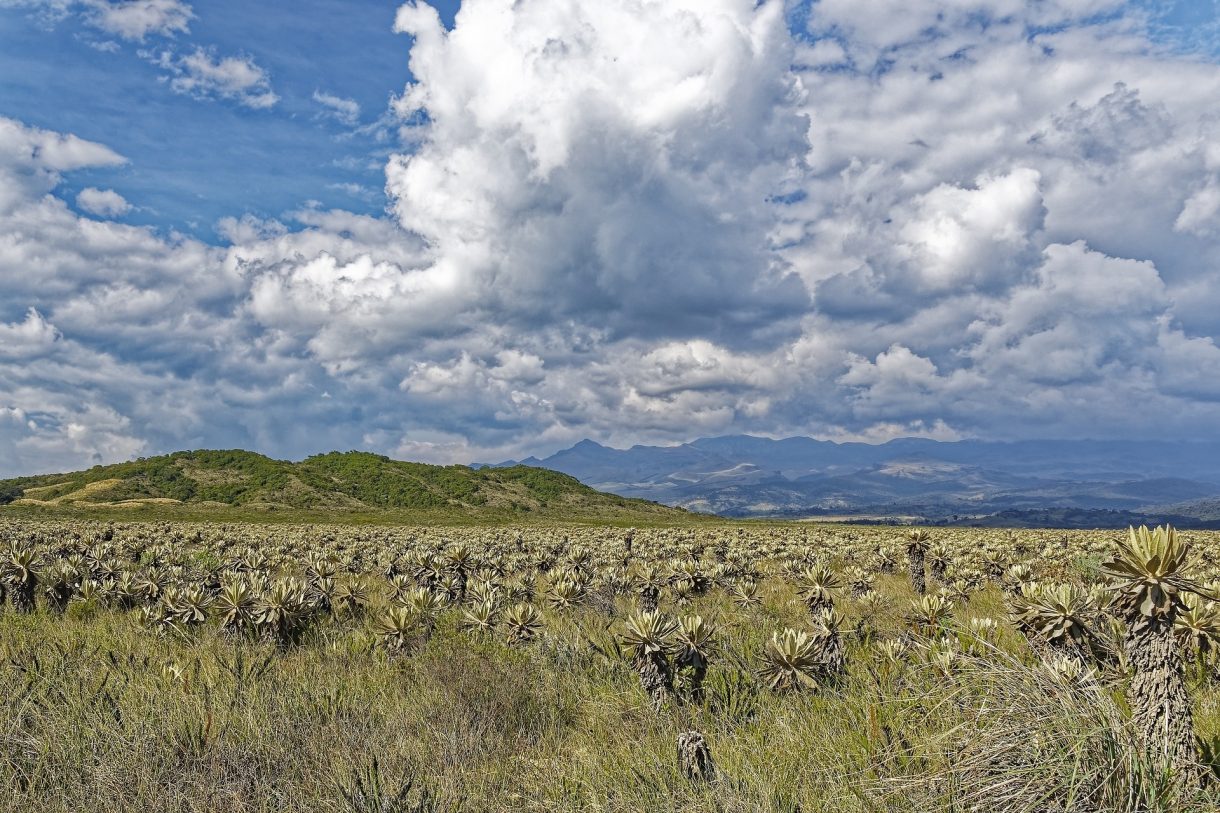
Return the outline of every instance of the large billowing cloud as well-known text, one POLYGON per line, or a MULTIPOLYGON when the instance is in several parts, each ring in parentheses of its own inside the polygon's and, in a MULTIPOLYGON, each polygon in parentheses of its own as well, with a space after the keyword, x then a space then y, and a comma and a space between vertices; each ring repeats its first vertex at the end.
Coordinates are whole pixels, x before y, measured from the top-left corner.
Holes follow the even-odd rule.
POLYGON ((331 448, 367 447, 416 459, 467 461, 545 452, 587 436, 619 444, 739 431, 882 439, 898 435, 1017 437, 1107 436, 1192 437, 1220 426, 1220 129, 1211 107, 1220 94, 1220 67, 1151 42, 1139 17, 1108 0, 908 0, 895 4, 822 1, 805 10, 752 0, 466 0, 450 31, 424 3, 407 3, 396 23, 410 38, 412 82, 393 105, 403 145, 385 169, 393 213, 381 219, 304 207, 275 221, 235 215, 222 223, 223 247, 113 222, 130 203, 95 188, 69 207, 57 186, 63 173, 125 161, 109 147, 0 120, 0 472, 57 468, 186 446, 248 445, 285 457, 331 448))
POLYGON ((446 278, 463 288, 462 307, 484 306, 526 331, 540 322, 572 321, 613 338, 705 335, 732 344, 775 331, 807 307, 807 292, 774 249, 769 232, 776 215, 771 201, 799 171, 806 120, 795 107, 801 88, 788 69, 793 51, 780 4, 735 0, 671 0, 667 2, 477 2, 468 2, 454 31, 446 33, 431 6, 408 4, 399 11, 397 28, 416 37, 410 65, 416 80, 396 106, 402 116, 426 115, 419 148, 390 161, 386 182, 402 225, 427 239, 446 278))

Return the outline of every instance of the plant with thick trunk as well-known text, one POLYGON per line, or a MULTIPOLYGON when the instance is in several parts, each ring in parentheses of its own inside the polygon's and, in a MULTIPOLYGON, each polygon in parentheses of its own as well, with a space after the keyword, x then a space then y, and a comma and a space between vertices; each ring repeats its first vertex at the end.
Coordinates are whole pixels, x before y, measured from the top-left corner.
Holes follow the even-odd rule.
POLYGON ((912 589, 919 595, 924 595, 926 591, 925 568, 925 557, 930 545, 930 533, 924 529, 913 529, 907 533, 906 549, 908 560, 908 568, 912 589))
POLYGON ((56 613, 62 613, 80 582, 80 575, 68 562, 60 560, 56 562, 47 569, 40 580, 46 600, 47 606, 56 613))
POLYGON ((894 573, 897 565, 893 552, 887 547, 877 546, 875 555, 877 572, 884 575, 888 575, 894 573))
POLYGON ((812 619, 817 620, 822 611, 833 607, 834 592, 844 585, 837 575, 830 567, 823 565, 816 565, 804 570, 800 577, 800 587, 802 599, 812 619))
POLYGON ((938 543, 930 546, 927 556, 930 574, 935 581, 940 584, 946 584, 946 574, 950 561, 949 548, 943 543, 938 543))
POLYGON ((826 608, 821 611, 816 621, 817 625, 816 637, 822 663, 820 675, 824 680, 835 682, 845 671, 845 654, 840 632, 844 619, 842 615, 833 608, 826 608))
POLYGON ((705 738, 697 730, 679 734, 677 741, 677 750, 679 767, 686 780, 693 782, 708 782, 716 780, 716 767, 705 738))
POLYGON ((318 577, 307 582, 306 597, 308 602, 314 610, 327 615, 333 614, 336 586, 333 577, 318 577))
POLYGON ((1083 589, 1074 584, 1050 584, 1028 585, 1011 600, 1013 620, 1029 641, 1033 649, 1046 661, 1055 656, 1064 657, 1085 663, 1097 659, 1099 643, 1088 622, 1090 607, 1088 596, 1083 589))
POLYGON ((1196 768, 1191 701, 1187 693, 1183 663, 1174 632, 1177 617, 1187 608, 1183 597, 1188 593, 1205 594, 1204 588, 1188 577, 1188 548, 1170 525, 1150 530, 1146 527, 1130 529, 1128 541, 1119 543, 1115 557, 1103 565, 1104 572, 1113 580, 1116 592, 1110 609, 1126 624, 1124 647, 1132 674, 1128 695, 1132 721, 1150 757, 1160 766, 1169 767, 1189 776, 1196 768))
POLYGON ((660 592, 665 583, 665 579, 657 568, 651 565, 645 565, 639 569, 634 578, 638 593, 640 610, 645 613, 654 612, 658 609, 660 592))
POLYGON ((438 582, 445 572, 445 561, 434 553, 421 556, 412 563, 411 574, 417 586, 430 589, 438 582))
POLYGON ((11 587, 13 609, 19 613, 31 613, 35 607, 35 592, 39 582, 39 577, 36 570, 39 560, 39 554, 31 547, 21 547, 13 550, 6 564, 5 579, 11 587))
POLYGON ((675 624, 659 612, 635 612, 626 620, 626 628, 622 638, 631 659, 632 666, 638 673, 641 686, 649 697, 654 710, 659 710, 673 691, 673 676, 667 653, 671 646, 673 636, 677 629, 675 624))
POLYGON ((862 567, 852 566, 845 571, 845 580, 850 588, 850 592, 853 599, 861 599, 873 592, 875 578, 872 573, 862 567))
POLYGON ((473 554, 467 546, 459 544, 449 549, 446 554, 447 566, 454 578, 453 591, 453 599, 459 603, 465 600, 469 572, 474 564, 473 554))
POLYGON ((681 588, 685 587, 686 594, 696 597, 704 595, 713 585, 712 579, 704 571, 698 562, 691 559, 684 559, 678 563, 670 577, 670 583, 676 592, 681 588))
POLYGON ((697 615, 688 615, 680 618, 674 634, 674 653, 675 685, 681 697, 686 701, 697 704, 702 702, 704 693, 703 685, 708 669, 708 662, 713 650, 716 626, 697 615))

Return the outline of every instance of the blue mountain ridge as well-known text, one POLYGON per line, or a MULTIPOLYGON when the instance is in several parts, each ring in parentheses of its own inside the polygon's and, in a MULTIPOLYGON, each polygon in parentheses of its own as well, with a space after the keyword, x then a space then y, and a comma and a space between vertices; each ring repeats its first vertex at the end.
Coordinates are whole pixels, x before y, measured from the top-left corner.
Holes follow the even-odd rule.
POLYGON ((1136 515, 1155 514, 1200 522, 1220 521, 1220 442, 1104 441, 1092 440, 960 441, 902 438, 879 444, 825 441, 804 437, 776 439, 744 435, 703 438, 674 446, 638 446, 618 450, 587 439, 547 457, 500 463, 534 465, 564 472, 599 490, 732 517, 903 516, 926 521, 986 521, 993 516, 1025 512, 1084 512, 1078 519, 1087 524, 1124 524, 1136 515))

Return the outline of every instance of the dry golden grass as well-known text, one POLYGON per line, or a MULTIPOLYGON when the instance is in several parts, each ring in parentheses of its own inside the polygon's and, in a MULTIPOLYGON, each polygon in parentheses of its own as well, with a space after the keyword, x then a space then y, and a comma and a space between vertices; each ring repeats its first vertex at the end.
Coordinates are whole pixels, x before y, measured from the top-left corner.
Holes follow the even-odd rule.
MULTIPOLYGON (((595 579, 580 605, 565 610, 549 606, 546 591, 565 567, 611 568, 626 557, 622 530, 581 527, 512 529, 70 524, 0 524, 0 539, 20 544, 32 532, 47 559, 106 549, 141 572, 177 573, 183 583, 203 583, 256 547, 272 572, 304 575, 310 553, 328 552, 351 566, 373 598, 364 617, 317 612, 297 644, 281 651, 252 637, 222 635, 216 622, 158 633, 104 594, 55 613, 43 596, 36 614, 0 613, 0 782, 7 811, 425 811, 723 811, 727 813, 913 813, 917 811, 1210 812, 1220 808, 1213 786, 1182 788, 1142 763, 1125 721, 1120 673, 1082 684, 1049 672, 1008 620, 1002 582, 983 582, 955 607, 938 641, 911 633, 911 587, 902 571, 876 577, 873 609, 839 592, 848 673, 817 691, 771 694, 754 674, 769 636, 785 627, 813 630, 789 564, 809 554, 825 556, 836 568, 867 561, 876 544, 901 545, 894 529, 807 529, 774 526, 636 531, 631 560, 668 565, 691 559, 710 573, 721 558, 761 571, 761 604, 746 608, 733 602, 725 579, 685 604, 670 586, 661 593, 661 609, 671 615, 697 613, 719 626, 703 703, 672 702, 654 714, 631 665, 616 647, 635 589, 611 598, 595 579), (527 571, 538 578, 532 598, 543 614, 542 632, 527 646, 510 645, 502 627, 486 634, 464 631, 460 602, 438 610, 432 637, 398 658, 379 649, 373 621, 392 600, 383 569, 393 559, 409 571, 412 551, 446 554, 460 544, 471 551, 470 584, 479 565, 500 562, 508 578, 527 571), (720 770, 716 783, 691 783, 679 771, 674 747, 678 733, 702 731, 720 770), (981 640, 970 633, 971 618, 993 619, 997 627, 981 640)), ((953 556, 963 572, 986 549, 1003 546, 1050 578, 1088 579, 1111 534, 1032 532, 1015 539, 992 532, 935 532, 960 544, 953 556)), ((1198 733, 1220 735, 1220 695, 1211 663, 1191 684, 1198 733)), ((1213 550, 1215 536, 1193 535, 1201 552, 1213 550)))

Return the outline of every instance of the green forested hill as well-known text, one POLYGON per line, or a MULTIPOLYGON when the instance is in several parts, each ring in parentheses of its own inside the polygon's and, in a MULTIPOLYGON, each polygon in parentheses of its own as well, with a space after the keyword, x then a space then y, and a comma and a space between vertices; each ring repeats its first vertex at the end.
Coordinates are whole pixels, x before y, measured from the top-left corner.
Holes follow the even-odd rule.
POLYGON ((622 516, 638 515, 659 519, 686 514, 654 503, 600 493, 559 472, 523 466, 494 469, 473 469, 463 466, 442 466, 396 461, 384 456, 360 452, 320 454, 300 462, 277 461, 245 450, 189 451, 64 474, 45 475, 0 481, 0 505, 71 509, 136 508, 183 505, 204 508, 286 509, 367 512, 387 511, 432 514, 520 514, 622 516))

